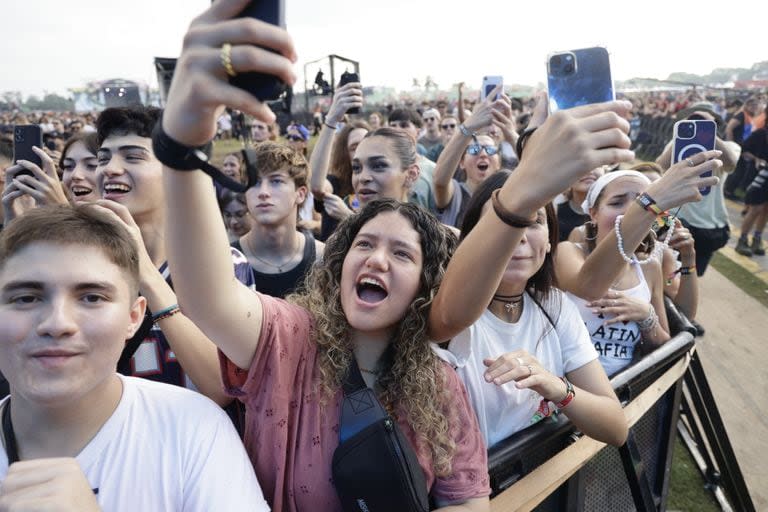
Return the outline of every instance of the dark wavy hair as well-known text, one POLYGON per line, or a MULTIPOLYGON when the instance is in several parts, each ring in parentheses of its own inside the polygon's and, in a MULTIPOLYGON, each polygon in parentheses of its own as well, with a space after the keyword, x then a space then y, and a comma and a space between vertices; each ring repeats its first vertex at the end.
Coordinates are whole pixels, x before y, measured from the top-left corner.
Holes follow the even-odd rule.
POLYGON ((149 138, 156 123, 160 116, 162 110, 156 107, 140 106, 132 106, 130 107, 116 107, 108 108, 101 112, 96 121, 97 139, 99 146, 111 135, 125 135, 134 134, 142 137, 149 138))
POLYGON ((457 243, 457 238, 430 213, 416 205, 388 199, 371 201, 359 212, 343 221, 326 243, 323 261, 316 264, 306 278, 304 288, 300 293, 289 296, 288 300, 309 310, 314 318, 314 337, 318 345, 318 364, 323 402, 337 393, 354 356, 349 324, 341 305, 340 284, 344 261, 357 235, 364 225, 381 213, 396 212, 406 218, 419 235, 423 261, 419 289, 393 333, 389 347, 377 366, 378 376, 376 391, 382 402, 393 415, 402 410, 424 446, 429 447, 432 463, 437 474, 444 475, 450 474, 450 462, 456 447, 448 432, 453 412, 451 397, 445 395, 445 367, 432 351, 427 336, 428 317, 431 305, 457 243))
MULTIPOLYGON (((551 248, 539 270, 528 280, 526 287, 532 294, 538 303, 548 299, 553 288, 558 286, 554 262, 556 249, 559 238, 559 230, 555 210, 552 204, 548 203, 545 208, 548 227, 548 238, 551 248)), ((512 173, 507 170, 500 170, 487 178, 478 186, 471 198, 467 208, 461 228, 461 241, 467 236, 478 222, 482 214, 483 207, 490 199, 493 192, 497 189, 501 188, 512 173)))
POLYGON ((372 131, 370 125, 364 121, 356 120, 345 125, 339 133, 335 135, 331 149, 328 174, 337 177, 339 182, 339 188, 335 194, 343 198, 354 193, 352 185, 352 173, 351 160, 348 153, 348 141, 350 133, 356 129, 363 129, 368 132, 372 131))

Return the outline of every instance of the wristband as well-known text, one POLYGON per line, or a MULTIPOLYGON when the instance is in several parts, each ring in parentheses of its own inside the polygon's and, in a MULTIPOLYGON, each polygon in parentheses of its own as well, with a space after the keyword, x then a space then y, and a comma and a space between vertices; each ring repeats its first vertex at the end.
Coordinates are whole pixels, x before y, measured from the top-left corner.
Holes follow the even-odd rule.
POLYGON ((516 153, 519 160, 522 158, 523 151, 529 137, 536 131, 537 127, 531 127, 525 129, 519 136, 516 145, 516 153))
POLYGON ((554 404, 557 409, 564 409, 568 405, 569 405, 575 396, 575 390, 571 382, 565 377, 560 378, 566 385, 566 397, 561 401, 554 404))
POLYGON ((170 137, 164 130, 162 126, 163 113, 161 113, 152 131, 152 146, 155 157, 165 166, 179 171, 192 171, 201 170, 222 185, 234 191, 244 193, 248 187, 223 174, 220 170, 209 163, 209 158, 212 148, 212 142, 200 147, 191 147, 184 145, 170 137))
POLYGON ((170 137, 162 128, 162 113, 152 131, 152 144, 155 157, 162 163, 168 167, 182 171, 190 171, 202 169, 208 162, 212 147, 212 143, 210 142, 204 146, 198 147, 190 147, 182 144, 170 137))
POLYGON ((694 265, 690 265, 692 266, 683 266, 679 268, 677 272, 682 276, 694 275, 696 270, 696 266, 694 265))
POLYGON ((644 192, 635 198, 639 205, 643 207, 644 210, 649 211, 653 213, 658 216, 662 215, 664 212, 659 207, 654 200, 648 193, 644 192))
POLYGON ((330 128, 335 131, 337 130, 337 126, 329 124, 328 122, 324 121, 323 123, 325 126, 330 128))
POLYGON ((463 123, 461 123, 458 128, 461 133, 465 136, 470 137, 474 137, 475 133, 474 132, 470 132, 467 128, 463 123))
POLYGON ((170 317, 181 312, 180 308, 178 304, 174 304, 152 315, 152 320, 154 324, 160 321, 170 317))
POLYGON ((501 203, 498 197, 500 189, 496 189, 491 195, 491 201, 494 212, 499 219, 510 227, 519 228, 526 228, 535 224, 536 220, 523 217, 515 214, 506 209, 501 203))

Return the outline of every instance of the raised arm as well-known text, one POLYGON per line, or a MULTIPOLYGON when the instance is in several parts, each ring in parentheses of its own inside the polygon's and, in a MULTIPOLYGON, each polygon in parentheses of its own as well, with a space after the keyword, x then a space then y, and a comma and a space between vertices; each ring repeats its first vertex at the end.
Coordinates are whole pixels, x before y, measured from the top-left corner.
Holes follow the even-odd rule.
MULTIPOLYGON (((564 242, 559 245, 556 260, 556 266, 560 287, 586 300, 597 300, 604 296, 625 265, 625 261, 619 253, 615 229, 609 233, 585 259, 580 249, 570 242, 564 242)), ((720 151, 715 150, 698 154, 671 167, 667 173, 647 188, 646 192, 655 200, 658 207, 665 211, 702 198, 698 188, 715 186, 719 179, 715 176, 703 178, 700 175, 707 171, 715 171, 722 166, 722 161, 714 159, 720 155, 720 151), (689 160, 696 164, 691 166, 689 160)), ((636 201, 632 201, 621 222, 621 234, 625 255, 633 254, 650 230, 656 217, 654 213, 643 209, 636 201)))
POLYGON ((495 101, 491 100, 502 90, 500 84, 484 101, 480 103, 473 114, 462 124, 470 135, 465 135, 461 129, 457 129, 446 145, 439 158, 434 169, 433 178, 435 200, 437 208, 444 208, 449 205, 455 191, 453 178, 462 155, 472 140, 471 134, 490 126, 495 120, 494 112, 509 107, 509 100, 506 96, 495 101))
MULTIPOLYGON (((584 174, 598 166, 631 160, 634 156, 628 136, 629 124, 623 117, 631 107, 631 102, 617 101, 581 107, 555 113, 530 136, 522 160, 498 194, 500 206, 521 219, 534 219, 539 209, 584 174)), ((512 254, 523 236, 523 229, 505 224, 491 208, 480 220, 476 226, 460 245, 449 265, 430 312, 430 335, 433 340, 442 341, 449 339, 476 321, 490 302, 512 254)))
MULTIPOLYGON (((182 311, 239 367, 248 368, 254 355, 262 324, 262 309, 259 297, 235 278, 227 235, 218 207, 211 179, 201 172, 178 171, 164 166, 164 177, 168 229, 166 238, 169 261, 174 277, 174 283, 182 311)), ((291 38, 284 30, 250 18, 232 20, 247 4, 248 0, 222 0, 216 2, 190 25, 176 69, 161 127, 171 139, 185 146, 200 147, 215 137, 217 115, 226 106, 246 112, 267 123, 274 122, 274 115, 269 108, 248 93, 229 84, 226 70, 222 65, 223 45, 231 43, 231 65, 235 73, 255 71, 278 76, 288 84, 295 81, 291 63, 296 59, 291 38), (262 48, 273 48, 276 53, 262 48)), ((163 154, 157 153, 158 158, 163 162, 163 154)))
POLYGON ((329 165, 332 146, 335 133, 335 126, 342 121, 347 110, 356 107, 362 107, 363 100, 361 83, 348 83, 336 90, 332 103, 319 136, 312 151, 309 163, 311 172, 310 185, 311 191, 318 199, 322 199, 327 192, 326 183, 329 170, 329 165))

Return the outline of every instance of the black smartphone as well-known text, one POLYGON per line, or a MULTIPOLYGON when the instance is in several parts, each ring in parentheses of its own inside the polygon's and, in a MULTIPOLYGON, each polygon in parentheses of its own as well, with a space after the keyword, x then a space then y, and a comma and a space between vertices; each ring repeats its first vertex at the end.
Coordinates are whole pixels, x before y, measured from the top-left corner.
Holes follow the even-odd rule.
MULTIPOLYGON (((358 74, 355 72, 350 72, 344 71, 341 75, 339 83, 339 87, 349 83, 359 82, 360 80, 358 74)), ((347 110, 347 114, 360 114, 360 107, 354 107, 347 110)))
MULTIPOLYGON (((32 125, 15 125, 14 128, 13 148, 14 152, 13 160, 15 164, 20 160, 26 160, 34 163, 42 168, 42 159, 33 151, 32 147, 35 146, 42 149, 43 145, 42 128, 38 125, 30 124, 32 125)), ((26 175, 33 176, 32 172, 26 169, 22 169, 15 174, 18 175, 26 175)))
MULTIPOLYGON (((276 76, 255 72, 239 73, 228 80, 231 84, 248 92, 261 101, 269 101, 278 99, 285 91, 288 85, 276 76)), ((251 17, 285 29, 285 6, 283 0, 252 0, 237 17, 251 17)))

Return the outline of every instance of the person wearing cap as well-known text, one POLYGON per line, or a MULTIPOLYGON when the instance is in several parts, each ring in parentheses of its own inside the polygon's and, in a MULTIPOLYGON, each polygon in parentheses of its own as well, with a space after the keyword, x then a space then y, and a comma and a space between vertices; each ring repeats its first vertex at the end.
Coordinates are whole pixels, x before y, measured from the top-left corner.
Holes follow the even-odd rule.
POLYGON ((440 127, 441 115, 435 108, 430 108, 425 110, 422 116, 425 128, 425 133, 418 139, 418 143, 424 147, 428 154, 433 148, 442 142, 442 137, 440 133, 440 127))
POLYGON ((287 128, 285 137, 289 147, 302 154, 306 159, 308 151, 307 144, 310 137, 309 130, 302 124, 297 124, 293 123, 287 127, 287 128))
MULTIPOLYGON (((700 201, 686 204, 680 210, 679 217, 685 226, 691 233, 695 241, 696 263, 696 273, 702 276, 715 252, 725 246, 730 236, 730 229, 727 211, 724 200, 724 186, 725 176, 735 170, 741 151, 739 145, 734 142, 724 140, 718 135, 715 140, 715 149, 722 152, 719 158, 723 165, 715 170, 720 182, 700 201)), ((722 127, 722 119, 715 111, 711 103, 701 102, 677 113, 677 120, 711 119, 718 123, 718 127, 722 127)), ((674 143, 670 141, 655 162, 665 170, 670 168, 671 159, 674 143)))
MULTIPOLYGON (((592 184, 582 205, 582 210, 591 214, 584 243, 560 242, 555 262, 559 284, 576 304, 586 325, 602 364, 609 376, 629 365, 635 357, 645 352, 644 347, 656 348, 670 338, 663 297, 664 292, 661 255, 666 243, 656 243, 651 230, 661 213, 702 197, 699 188, 716 185, 719 180, 716 176, 702 177, 703 172, 716 171, 722 164, 717 158, 721 152, 708 150, 676 164, 660 179, 653 183, 638 171, 617 171, 605 174, 592 184)), ((696 270, 690 266, 681 271, 681 275, 689 276, 696 270)))

